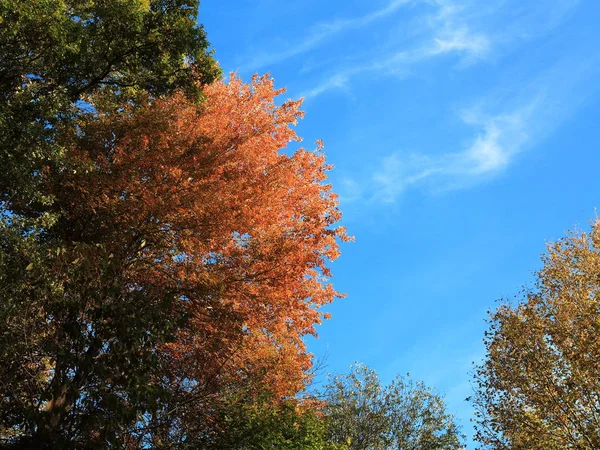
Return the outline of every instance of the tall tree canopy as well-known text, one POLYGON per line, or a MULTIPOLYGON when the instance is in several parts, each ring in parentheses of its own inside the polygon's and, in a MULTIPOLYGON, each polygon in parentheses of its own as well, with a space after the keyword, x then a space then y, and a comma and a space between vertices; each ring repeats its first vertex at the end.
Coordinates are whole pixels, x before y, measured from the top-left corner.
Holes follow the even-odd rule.
POLYGON ((219 76, 219 69, 211 57, 202 27, 197 24, 198 0, 0 0, 0 349, 2 385, 0 389, 0 436, 15 444, 30 436, 40 449, 46 443, 61 447, 61 438, 83 445, 114 440, 118 428, 121 438, 141 409, 156 408, 156 401, 169 391, 157 388, 156 375, 164 366, 157 352, 157 343, 169 340, 178 324, 166 320, 172 292, 160 301, 140 289, 133 289, 123 269, 123 260, 116 257, 109 243, 98 237, 93 244, 81 241, 61 228, 52 229, 67 211, 53 204, 52 192, 61 190, 59 178, 77 163, 69 157, 64 137, 81 132, 80 127, 98 118, 100 109, 117 111, 145 106, 155 98, 180 92, 193 102, 201 97, 202 86, 219 76), (76 418, 95 407, 82 421, 65 422, 67 413, 76 418), (104 431, 101 419, 109 417, 111 424, 104 431))
POLYGON ((516 305, 505 304, 491 314, 490 327, 485 339, 487 357, 475 374, 476 393, 473 398, 477 411, 476 419, 478 426, 477 439, 484 449, 600 449, 600 341, 598 337, 600 329, 600 220, 595 220, 590 233, 573 234, 547 247, 549 251, 543 257, 544 267, 538 273, 535 287, 524 291, 524 299, 516 305))
POLYGON ((324 317, 319 308, 339 295, 330 284, 327 262, 338 257, 338 241, 348 239, 343 229, 335 226, 340 217, 337 199, 325 182, 328 167, 320 150, 283 150, 291 142, 300 140, 292 128, 302 116, 299 101, 279 102, 270 77, 255 77, 249 85, 234 77, 222 82, 201 26, 197 25, 198 0, 0 0, 0 443, 25 448, 213 448, 259 423, 279 423, 280 431, 259 436, 263 441, 320 444, 318 435, 311 441, 310 430, 321 429, 316 415, 293 398, 307 383, 311 360, 302 340, 324 317))
POLYGON ((344 445, 350 450, 380 450, 391 449, 414 450, 460 450, 463 438, 452 415, 447 413, 443 399, 431 389, 420 383, 398 376, 387 386, 382 386, 376 372, 361 364, 354 365, 349 375, 340 375, 333 378, 326 387, 321 397, 324 402, 323 412, 326 425, 325 437, 331 444, 344 445))
POLYGON ((197 95, 199 86, 215 79, 220 73, 209 53, 203 29, 197 23, 199 0, 0 0, 0 199, 9 209, 16 196, 26 202, 47 202, 51 200, 38 185, 38 173, 48 164, 60 164, 63 150, 56 142, 56 128, 89 111, 89 97, 102 92, 106 99, 118 104, 134 99, 139 93, 157 95, 183 90, 192 96, 197 95))
POLYGON ((249 86, 234 76, 227 82, 217 82, 202 89, 205 101, 198 105, 180 94, 132 108, 97 110, 93 117, 83 117, 76 128, 67 127, 57 135, 69 166, 45 168, 39 175, 43 188, 55 197, 51 207, 58 213, 52 226, 40 231, 35 253, 20 239, 11 240, 9 233, 3 243, 6 276, 2 319, 3 335, 22 336, 18 348, 3 340, 3 354, 22 352, 27 357, 11 359, 11 365, 1 367, 4 390, 0 407, 4 435, 31 436, 35 439, 117 446, 130 442, 158 445, 190 443, 211 423, 216 395, 240 387, 273 393, 275 397, 292 396, 304 386, 311 359, 301 339, 324 317, 318 309, 338 295, 329 283, 326 262, 338 256, 337 239, 347 239, 343 229, 332 225, 340 219, 336 197, 324 182, 328 168, 318 150, 280 151, 297 138, 291 127, 301 117, 300 102, 288 101, 278 106, 272 79, 257 76, 249 86), (37 283, 43 275, 49 282, 37 283))

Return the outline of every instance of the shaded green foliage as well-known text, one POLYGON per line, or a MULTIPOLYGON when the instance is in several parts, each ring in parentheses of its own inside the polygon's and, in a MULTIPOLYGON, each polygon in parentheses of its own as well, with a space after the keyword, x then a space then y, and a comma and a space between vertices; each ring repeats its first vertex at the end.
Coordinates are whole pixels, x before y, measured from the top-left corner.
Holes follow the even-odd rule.
POLYGON ((315 404, 299 402, 295 399, 288 399, 281 401, 274 399, 268 394, 263 394, 256 398, 250 398, 236 395, 221 406, 218 422, 214 427, 214 433, 210 440, 206 440, 197 448, 219 448, 237 450, 256 450, 271 449, 294 450, 342 450, 343 447, 325 443, 325 423, 320 416, 315 404))
POLYGON ((186 317, 175 308, 171 292, 149 288, 141 290, 132 285, 126 270, 140 248, 129 248, 119 252, 101 243, 83 243, 70 233, 53 232, 64 211, 50 206, 54 200, 43 184, 46 170, 60 174, 70 167, 58 134, 78 135, 81 124, 95 119, 98 106, 108 110, 136 109, 136 104, 180 90, 191 100, 200 100, 200 88, 221 74, 211 56, 202 26, 197 24, 198 0, 0 0, 0 362, 0 436, 4 444, 24 447, 97 448, 134 446, 143 441, 143 429, 170 404, 170 387, 164 361, 159 358, 155 349, 172 340, 174 331, 186 317))
POLYGON ((0 232, 0 290, 2 297, 0 312, 0 378, 2 382, 0 409, 0 436, 7 442, 26 447, 35 443, 36 448, 53 447, 121 447, 135 437, 141 424, 139 412, 156 413, 169 396, 168 386, 161 377, 165 370, 164 363, 155 352, 156 346, 172 338, 173 325, 169 298, 129 288, 120 257, 108 253, 101 245, 88 246, 80 244, 73 248, 46 246, 36 233, 23 234, 16 224, 3 222, 0 232))

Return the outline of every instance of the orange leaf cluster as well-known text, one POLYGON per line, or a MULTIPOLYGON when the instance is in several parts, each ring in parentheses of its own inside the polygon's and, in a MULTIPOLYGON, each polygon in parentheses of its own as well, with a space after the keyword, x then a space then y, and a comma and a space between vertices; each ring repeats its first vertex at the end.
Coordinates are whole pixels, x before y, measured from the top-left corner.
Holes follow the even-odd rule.
POLYGON ((319 150, 281 151, 291 142, 300 140, 292 127, 302 116, 300 101, 288 101, 278 106, 274 99, 284 91, 274 89, 273 80, 266 76, 255 78, 247 85, 234 75, 226 82, 222 80, 204 88, 205 101, 199 106, 179 96, 156 100, 136 109, 102 114, 93 122, 81 124, 78 134, 64 139, 73 170, 46 174, 49 188, 57 198, 56 207, 64 212, 60 227, 66 234, 86 243, 102 242, 122 261, 131 288, 176 295, 177 307, 190 317, 175 341, 163 349, 173 362, 173 378, 194 379, 199 383, 226 382, 259 374, 271 389, 283 395, 291 395, 303 386, 311 361, 302 341, 324 317, 318 309, 340 295, 329 284, 327 262, 338 257, 338 241, 348 239, 343 228, 334 226, 340 218, 336 196, 324 182, 329 168, 319 150))

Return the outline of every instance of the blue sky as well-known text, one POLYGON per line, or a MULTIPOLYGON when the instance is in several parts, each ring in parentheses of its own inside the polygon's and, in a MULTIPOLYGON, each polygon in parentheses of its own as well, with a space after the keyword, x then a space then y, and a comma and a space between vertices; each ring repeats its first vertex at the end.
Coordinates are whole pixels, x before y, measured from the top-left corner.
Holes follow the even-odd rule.
POLYGON ((202 1, 200 16, 224 72, 237 71, 246 81, 254 73, 272 73, 278 87, 287 87, 286 98, 305 97, 306 117, 297 128, 309 148, 316 139, 323 138, 328 161, 336 167, 329 177, 341 199, 344 222, 357 241, 343 246, 341 258, 333 264, 335 286, 349 296, 329 307, 334 317, 319 328, 320 339, 307 341, 316 357, 327 355, 327 372, 345 372, 355 360, 375 368, 385 382, 407 372, 440 390, 470 437, 469 373, 472 362, 482 358, 486 311, 501 297, 510 298, 532 279, 547 242, 561 237, 568 228, 585 229, 600 203, 600 139, 599 132, 600 104, 600 3, 595 0, 265 0, 202 1))

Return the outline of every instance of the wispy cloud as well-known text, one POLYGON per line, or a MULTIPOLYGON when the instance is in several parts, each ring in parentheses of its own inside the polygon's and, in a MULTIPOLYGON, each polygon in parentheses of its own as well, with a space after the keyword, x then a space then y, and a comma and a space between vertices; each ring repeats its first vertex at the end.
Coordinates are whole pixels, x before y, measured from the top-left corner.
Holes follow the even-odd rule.
POLYGON ((425 62, 434 58, 453 54, 459 57, 461 65, 466 65, 485 58, 490 52, 492 45, 490 38, 482 32, 474 32, 461 15, 462 9, 446 2, 435 2, 437 10, 426 18, 425 23, 426 30, 421 30, 422 37, 410 47, 390 52, 385 55, 378 55, 359 64, 338 67, 334 73, 314 87, 303 92, 302 96, 306 98, 313 98, 333 89, 345 88, 346 92, 350 92, 350 81, 355 77, 366 72, 375 72, 386 75, 405 77, 416 64, 425 62))
MULTIPOLYGON (((405 78, 418 71, 419 66, 429 61, 452 57, 449 69, 466 68, 483 61, 497 61, 502 54, 509 53, 508 49, 524 41, 549 34, 567 18, 581 2, 581 0, 550 0, 546 2, 523 5, 516 17, 512 11, 513 3, 502 0, 491 0, 483 6, 479 1, 469 0, 413 0, 412 4, 424 6, 426 12, 416 19, 417 27, 412 33, 414 39, 408 43, 404 41, 383 52, 367 52, 360 63, 347 63, 341 54, 336 65, 334 61, 328 65, 334 67, 329 74, 313 88, 306 89, 303 93, 306 98, 313 98, 332 90, 339 90, 342 85, 346 94, 352 94, 352 81, 365 73, 405 78), (495 20, 496 15, 502 19, 495 20)), ((362 25, 367 25, 375 19, 370 19, 362 25)))
POLYGON ((363 64, 342 68, 332 74, 314 87, 300 93, 300 96, 306 99, 311 99, 332 90, 341 90, 351 94, 351 82, 353 78, 368 72, 373 72, 385 75, 403 78, 409 75, 416 64, 425 62, 436 57, 452 54, 459 55, 461 64, 470 64, 478 59, 482 59, 489 50, 489 43, 485 35, 471 35, 467 27, 463 27, 455 30, 448 31, 417 48, 397 52, 381 59, 363 64))
POLYGON ((463 54, 472 59, 483 59, 490 50, 490 39, 485 35, 481 33, 477 34, 472 33, 466 25, 455 28, 448 28, 434 37, 431 44, 423 49, 424 56, 435 56, 454 52, 463 54))
POLYGON ((428 18, 429 27, 433 35, 426 44, 421 48, 421 52, 426 56, 436 56, 455 52, 463 55, 463 56, 472 60, 483 59, 490 51, 492 46, 491 37, 481 32, 474 32, 465 13, 465 7, 454 3, 448 0, 437 0, 436 3, 438 7, 437 13, 428 18))
MULTIPOLYGON (((354 180, 347 178, 342 185, 342 199, 348 202, 357 201, 383 203, 393 203, 407 190, 438 192, 469 187, 491 179, 507 170, 521 153, 540 144, 586 101, 597 88, 595 81, 600 71, 600 56, 594 46, 556 55, 556 62, 527 80, 519 70, 506 72, 495 80, 496 88, 488 87, 486 96, 465 102, 472 105, 458 112, 458 123, 466 136, 440 153, 397 151, 381 158, 377 167, 368 174, 354 180)), ((373 54, 357 63, 340 62, 319 84, 303 93, 306 98, 313 98, 332 90, 340 90, 351 95, 353 82, 368 73, 370 78, 376 75, 404 78, 419 70, 419 65, 436 59, 445 70, 470 67, 478 61, 489 60, 498 63, 498 57, 512 45, 516 49, 517 42, 551 33, 578 6, 579 0, 562 1, 552 0, 546 3, 523 7, 513 25, 509 23, 513 15, 509 10, 513 3, 501 0, 492 0, 480 9, 478 1, 464 0, 461 5, 455 0, 420 0, 419 32, 414 34, 412 40, 384 48, 386 53, 373 54), (495 14, 502 15, 502 20, 495 21, 495 14), (530 33, 524 33, 528 23, 530 33), (506 30, 500 26, 507 23, 506 30)))
POLYGON ((500 172, 508 166, 514 156, 523 150, 530 139, 527 124, 537 108, 537 101, 533 100, 530 104, 510 113, 487 117, 473 110, 464 112, 462 119, 465 124, 476 126, 480 130, 464 150, 433 156, 418 154, 403 155, 397 152, 384 158, 380 167, 371 178, 374 186, 373 200, 388 203, 394 202, 403 192, 411 188, 422 187, 437 191, 464 187, 500 172))
POLYGON ((316 97, 325 92, 330 90, 335 89, 347 90, 350 77, 353 74, 350 72, 342 72, 334 75, 320 84, 300 94, 300 97, 307 99, 316 97))
MULTIPOLYGON (((546 0, 548 1, 519 3, 519 14, 510 14, 509 20, 501 20, 502 28, 496 31, 496 38, 499 43, 508 44, 530 40, 551 33, 567 19, 581 4, 581 0, 546 0)), ((494 11, 502 8, 495 7, 488 11, 488 15, 493 16, 494 11)), ((514 6, 509 3, 509 7, 514 6)))
POLYGON ((288 47, 282 51, 264 52, 258 54, 240 67, 240 71, 246 71, 255 70, 278 63, 313 49, 326 40, 344 32, 365 27, 396 12, 400 7, 414 0, 393 0, 388 5, 381 9, 373 11, 362 16, 346 19, 340 19, 316 25, 304 40, 288 47))
POLYGON ((492 101, 491 97, 478 101, 477 105, 460 111, 460 118, 464 125, 478 130, 463 149, 436 154, 395 152, 383 158, 379 166, 370 177, 371 192, 361 199, 385 203, 392 203, 407 190, 416 189, 437 192, 468 187, 490 179, 506 170, 520 153, 539 144, 559 127, 561 123, 577 111, 599 88, 594 81, 600 73, 600 55, 588 55, 587 59, 579 55, 572 55, 522 85, 521 89, 510 94, 496 95, 496 98, 515 98, 513 108, 492 101), (483 105, 487 103, 489 109, 505 111, 489 115, 483 105))

